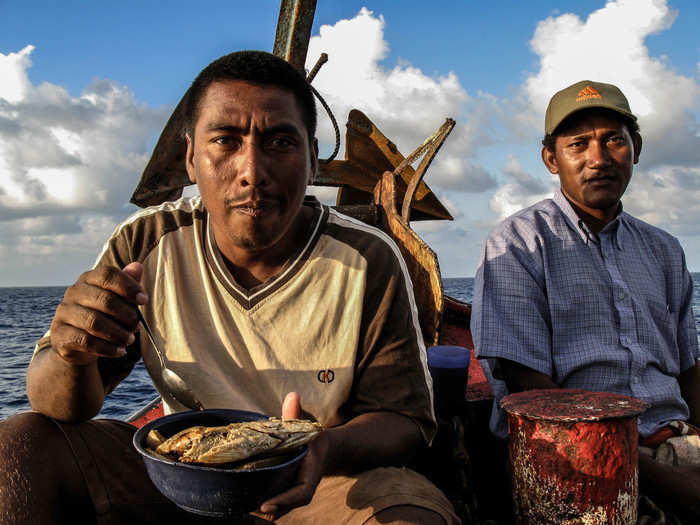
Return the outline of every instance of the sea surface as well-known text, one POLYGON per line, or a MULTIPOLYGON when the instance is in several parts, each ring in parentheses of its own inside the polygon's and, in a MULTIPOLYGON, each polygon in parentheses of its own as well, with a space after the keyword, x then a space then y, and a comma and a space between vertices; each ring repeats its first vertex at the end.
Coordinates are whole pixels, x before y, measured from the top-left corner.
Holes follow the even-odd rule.
MULTIPOLYGON (((25 382, 26 370, 36 342, 47 331, 55 310, 64 294, 66 287, 19 287, 0 289, 0 419, 30 408, 25 391, 25 382)), ((104 417, 124 418, 145 404, 157 395, 143 364, 139 362, 132 373, 107 397, 100 415, 104 417)), ((474 282, 472 278, 448 278, 443 281, 446 294, 466 302, 471 302, 474 282)), ((696 324, 700 333, 700 272, 692 275, 695 283, 693 305, 696 324)))

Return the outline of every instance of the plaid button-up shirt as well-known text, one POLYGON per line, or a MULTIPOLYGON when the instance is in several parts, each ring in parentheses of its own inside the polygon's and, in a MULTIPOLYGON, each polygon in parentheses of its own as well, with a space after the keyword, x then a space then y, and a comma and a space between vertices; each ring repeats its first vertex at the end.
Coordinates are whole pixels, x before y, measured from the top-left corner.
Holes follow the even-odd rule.
MULTIPOLYGON (((671 420, 687 420, 689 413, 676 378, 683 371, 693 366, 699 357, 697 336, 692 310, 692 283, 681 246, 675 238, 661 230, 622 212, 596 236, 579 218, 559 190, 553 198, 544 200, 511 216, 494 229, 485 243, 475 281, 471 327, 478 357, 509 359, 549 376, 561 387, 613 392, 634 396, 648 402, 649 408, 639 419, 639 432, 644 438, 671 420)), ((487 373, 496 397, 491 423, 492 431, 504 438, 507 431, 505 417, 497 403, 507 392, 504 382, 492 378, 494 359, 488 359, 487 373)))

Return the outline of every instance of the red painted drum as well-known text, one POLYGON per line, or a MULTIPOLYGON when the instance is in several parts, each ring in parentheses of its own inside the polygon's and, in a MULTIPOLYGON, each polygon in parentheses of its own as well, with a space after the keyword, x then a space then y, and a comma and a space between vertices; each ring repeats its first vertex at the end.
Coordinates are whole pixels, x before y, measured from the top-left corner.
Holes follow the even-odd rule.
POLYGON ((534 390, 508 395, 500 403, 508 414, 509 432, 509 447, 512 475, 515 522, 520 525, 634 525, 637 520, 638 491, 637 452, 638 437, 637 418, 647 407, 643 401, 625 395, 570 389, 554 390, 534 390))

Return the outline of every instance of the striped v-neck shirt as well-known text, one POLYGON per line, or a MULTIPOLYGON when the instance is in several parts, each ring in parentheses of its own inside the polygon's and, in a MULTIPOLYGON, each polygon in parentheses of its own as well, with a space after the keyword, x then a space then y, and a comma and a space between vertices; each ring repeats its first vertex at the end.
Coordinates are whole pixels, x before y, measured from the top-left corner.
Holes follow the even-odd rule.
MULTIPOLYGON (((304 202, 314 210, 312 231, 277 276, 248 291, 232 277, 216 244, 208 215, 198 196, 143 210, 121 224, 106 244, 96 263, 122 267, 135 260, 144 264, 143 285, 151 301, 142 310, 165 353, 170 367, 183 378, 206 408, 233 408, 279 415, 285 393, 299 391, 303 408, 327 426, 338 425, 363 412, 388 410, 413 418, 428 442, 435 431, 431 383, 409 275, 396 245, 383 232, 340 214, 312 198, 304 202)), ((119 360, 102 360, 100 365, 110 389, 121 379, 137 356, 126 356, 120 370, 119 360)), ((144 362, 159 392, 164 392, 158 378, 159 362, 143 332, 140 341, 144 362)), ((182 409, 170 402, 166 412, 182 409)))

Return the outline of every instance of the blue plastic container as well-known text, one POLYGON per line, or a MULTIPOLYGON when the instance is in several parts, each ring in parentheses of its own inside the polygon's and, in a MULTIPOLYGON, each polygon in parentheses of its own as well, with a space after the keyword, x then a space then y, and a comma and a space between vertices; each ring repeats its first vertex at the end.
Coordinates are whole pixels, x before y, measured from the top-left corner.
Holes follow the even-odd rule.
POLYGON ((427 353, 428 364, 432 377, 435 402, 435 408, 439 416, 449 417, 458 413, 465 400, 467 386, 469 365, 471 354, 468 348, 457 346, 433 346, 428 348, 427 353))

